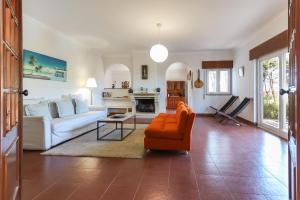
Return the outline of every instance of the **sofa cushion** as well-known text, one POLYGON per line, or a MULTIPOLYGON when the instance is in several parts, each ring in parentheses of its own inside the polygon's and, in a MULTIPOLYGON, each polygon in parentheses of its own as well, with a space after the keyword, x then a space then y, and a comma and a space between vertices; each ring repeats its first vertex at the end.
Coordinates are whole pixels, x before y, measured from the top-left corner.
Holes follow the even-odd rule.
POLYGON ((176 114, 163 113, 159 113, 158 117, 163 117, 176 118, 176 114))
POLYGON ((161 117, 156 117, 152 119, 152 122, 164 122, 165 120, 165 118, 161 117))
POLYGON ((173 117, 169 117, 165 118, 165 123, 177 123, 177 119, 173 117))
POLYGON ((59 116, 61 118, 69 116, 71 116, 75 115, 74 108, 73 104, 71 100, 63 100, 61 101, 57 101, 56 103, 59 116))
POLYGON ((56 133, 59 132, 64 132, 77 129, 88 125, 92 123, 96 123, 96 121, 102 118, 106 117, 105 114, 105 112, 94 111, 90 111, 90 112, 80 114, 66 117, 62 118, 57 118, 52 120, 51 125, 52 131, 56 133))
POLYGON ((26 115, 31 116, 41 116, 46 117, 50 119, 52 119, 52 117, 49 110, 48 103, 42 102, 43 103, 33 104, 26 105, 25 111, 26 109, 26 115))
POLYGON ((156 138, 175 139, 182 139, 183 137, 183 135, 178 132, 176 123, 152 123, 146 128, 145 133, 145 135, 148 137, 156 138))
POLYGON ((87 113, 89 110, 87 103, 77 98, 73 100, 75 100, 75 106, 76 104, 75 108, 76 114, 87 113))

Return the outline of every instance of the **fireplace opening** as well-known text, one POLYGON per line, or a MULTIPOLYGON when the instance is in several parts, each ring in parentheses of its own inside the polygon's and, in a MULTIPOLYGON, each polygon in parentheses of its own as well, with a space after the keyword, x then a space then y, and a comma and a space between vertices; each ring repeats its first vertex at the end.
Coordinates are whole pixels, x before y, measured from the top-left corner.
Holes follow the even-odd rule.
POLYGON ((154 99, 136 99, 136 110, 137 112, 150 113, 155 113, 155 104, 154 99))

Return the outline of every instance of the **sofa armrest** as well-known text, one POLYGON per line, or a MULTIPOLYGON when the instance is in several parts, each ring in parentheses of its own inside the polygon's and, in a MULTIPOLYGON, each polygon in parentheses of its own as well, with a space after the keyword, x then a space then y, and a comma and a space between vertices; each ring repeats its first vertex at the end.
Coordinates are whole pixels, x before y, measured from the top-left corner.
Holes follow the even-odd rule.
POLYGON ((50 148, 51 148, 51 122, 49 118, 41 116, 24 116, 23 119, 23 147, 24 149, 33 150, 46 150, 50 148))

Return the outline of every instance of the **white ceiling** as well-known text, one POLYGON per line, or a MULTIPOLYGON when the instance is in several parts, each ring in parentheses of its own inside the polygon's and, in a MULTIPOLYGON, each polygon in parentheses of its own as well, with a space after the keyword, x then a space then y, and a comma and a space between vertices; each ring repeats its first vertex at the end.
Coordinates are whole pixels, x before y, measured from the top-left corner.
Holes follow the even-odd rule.
POLYGON ((89 47, 99 49, 105 53, 125 53, 135 50, 145 50, 150 48, 152 44, 156 43, 158 39, 157 29, 155 23, 162 22, 161 43, 167 46, 170 51, 196 51, 206 49, 224 49, 233 48, 266 22, 283 10, 287 8, 287 0, 23 0, 23 13, 32 17, 74 38, 89 47))

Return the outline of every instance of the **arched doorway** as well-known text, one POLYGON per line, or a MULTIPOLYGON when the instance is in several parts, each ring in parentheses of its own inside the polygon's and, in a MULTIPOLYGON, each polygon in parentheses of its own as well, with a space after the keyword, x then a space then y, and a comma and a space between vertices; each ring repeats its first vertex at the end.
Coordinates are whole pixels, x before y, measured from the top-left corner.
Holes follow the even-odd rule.
POLYGON ((166 106, 167 110, 174 109, 175 109, 179 101, 183 101, 190 105, 191 101, 190 95, 191 91, 190 82, 188 76, 190 72, 190 67, 187 65, 181 62, 176 62, 172 64, 167 68, 165 76, 167 93, 166 106))

